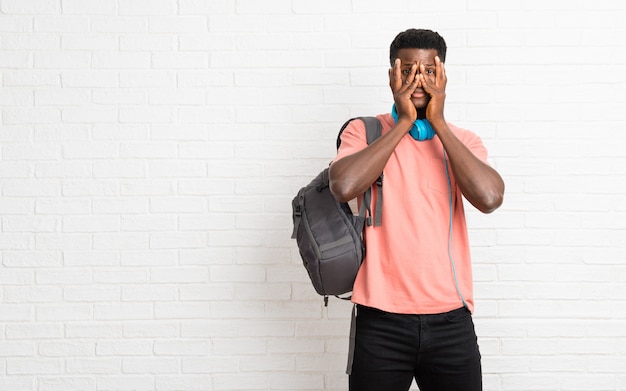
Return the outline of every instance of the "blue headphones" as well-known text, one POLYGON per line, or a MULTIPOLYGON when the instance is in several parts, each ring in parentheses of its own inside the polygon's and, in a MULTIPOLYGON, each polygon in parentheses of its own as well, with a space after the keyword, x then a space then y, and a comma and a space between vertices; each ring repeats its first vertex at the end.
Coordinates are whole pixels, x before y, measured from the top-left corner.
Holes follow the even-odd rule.
MULTIPOLYGON (((422 141, 428 140, 432 139, 435 135, 434 131, 428 120, 424 119, 417 119, 413 125, 409 133, 415 140, 422 141)), ((391 115, 396 123, 398 120, 398 116, 395 103, 392 107, 391 115)))

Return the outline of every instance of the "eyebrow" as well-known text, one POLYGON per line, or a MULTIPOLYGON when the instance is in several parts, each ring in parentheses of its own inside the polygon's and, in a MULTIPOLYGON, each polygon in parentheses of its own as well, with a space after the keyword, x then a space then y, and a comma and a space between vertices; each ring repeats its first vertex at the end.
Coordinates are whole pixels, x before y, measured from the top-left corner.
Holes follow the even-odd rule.
MULTIPOLYGON (((415 64, 417 63, 405 63, 407 64, 403 64, 402 67, 410 67, 414 65, 415 64)), ((434 64, 424 64, 425 67, 433 67, 436 65, 434 64)))

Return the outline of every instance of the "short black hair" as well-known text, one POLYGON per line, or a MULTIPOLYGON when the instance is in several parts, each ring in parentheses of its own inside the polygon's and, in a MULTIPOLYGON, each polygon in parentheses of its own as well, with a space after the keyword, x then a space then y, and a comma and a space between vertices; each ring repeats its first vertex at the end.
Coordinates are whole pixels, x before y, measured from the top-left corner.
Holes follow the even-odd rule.
POLYGON ((407 48, 412 49, 432 49, 436 50, 441 61, 445 62, 447 47, 446 43, 443 37, 436 32, 425 29, 409 29, 400 33, 395 37, 390 46, 390 62, 393 67, 396 58, 397 58, 399 50, 407 48))

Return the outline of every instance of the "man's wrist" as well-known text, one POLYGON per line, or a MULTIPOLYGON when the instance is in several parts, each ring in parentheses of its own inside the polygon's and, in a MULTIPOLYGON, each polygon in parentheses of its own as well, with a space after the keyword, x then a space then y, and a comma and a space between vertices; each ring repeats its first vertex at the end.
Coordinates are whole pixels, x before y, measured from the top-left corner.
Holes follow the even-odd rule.
POLYGON ((442 132, 450 131, 450 130, 447 123, 443 117, 439 117, 437 118, 432 120, 428 120, 435 133, 440 137, 442 132))
POLYGON ((415 121, 408 118, 402 117, 400 117, 396 123, 396 127, 404 130, 405 133, 408 133, 412 127, 415 121))

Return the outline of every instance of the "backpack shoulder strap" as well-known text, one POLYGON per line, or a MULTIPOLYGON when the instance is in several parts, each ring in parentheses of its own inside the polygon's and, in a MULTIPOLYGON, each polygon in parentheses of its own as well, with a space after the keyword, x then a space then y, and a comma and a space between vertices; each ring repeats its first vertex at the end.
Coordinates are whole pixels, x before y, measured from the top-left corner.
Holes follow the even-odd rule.
MULTIPOLYGON (((350 122, 356 119, 360 120, 365 124, 367 144, 369 145, 382 136, 382 124, 378 118, 373 116, 368 116, 364 117, 356 117, 350 119, 344 123, 339 132, 337 139, 337 149, 339 149, 341 142, 341 135, 350 122)), ((378 189, 378 196, 376 206, 376 210, 374 222, 374 226, 380 226, 382 221, 382 192, 383 174, 381 174, 376 182, 378 189)), ((365 208, 366 208, 369 216, 366 221, 368 225, 372 225, 371 216, 371 187, 366 190, 359 214, 363 216, 367 215, 365 208)))
POLYGON ((382 135, 382 125, 379 119, 375 117, 359 117, 364 122, 366 129, 366 134, 368 146, 382 135))
POLYGON ((348 120, 343 124, 338 134, 336 142, 336 148, 339 149, 341 142, 341 136, 343 132, 350 122, 356 119, 360 119, 365 124, 366 132, 366 136, 368 145, 377 139, 382 136, 382 125, 380 121, 375 117, 371 116, 369 117, 355 117, 348 120))
MULTIPOLYGON (((368 145, 370 144, 382 136, 382 123, 375 117, 363 117, 359 118, 365 123, 367 141, 368 145)), ((378 190, 374 226, 380 226, 382 222, 382 200, 383 194, 382 192, 383 176, 382 172, 376 182, 378 190)), ((370 205, 371 199, 371 186, 367 191, 369 200, 367 200, 367 205, 370 205)), ((367 222, 371 225, 371 219, 367 222)))

